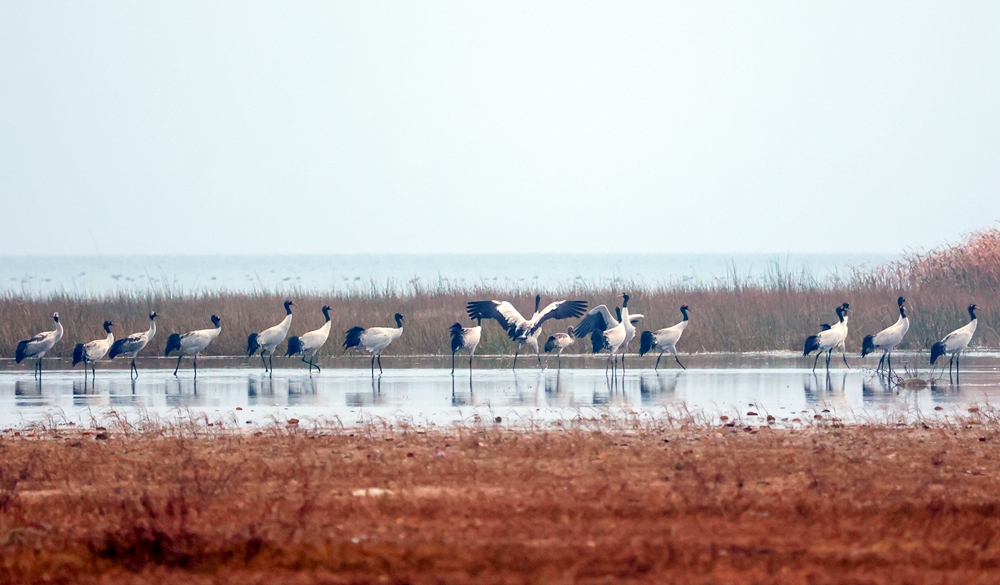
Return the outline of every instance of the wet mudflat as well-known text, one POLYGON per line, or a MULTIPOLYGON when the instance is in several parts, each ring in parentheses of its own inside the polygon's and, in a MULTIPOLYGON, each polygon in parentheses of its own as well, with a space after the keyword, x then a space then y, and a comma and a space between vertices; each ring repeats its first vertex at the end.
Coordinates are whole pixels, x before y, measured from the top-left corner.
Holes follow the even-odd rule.
POLYGON ((961 379, 949 380, 947 370, 932 372, 923 366, 925 355, 897 356, 901 376, 889 381, 878 377, 870 369, 877 361, 852 359, 854 368, 810 371, 811 361, 786 355, 690 356, 685 372, 671 364, 653 372, 651 360, 637 360, 623 375, 607 376, 599 360, 564 359, 563 368, 539 369, 532 359, 524 360, 516 373, 509 370, 509 359, 479 358, 472 374, 461 368, 452 376, 441 358, 388 358, 384 374, 372 376, 365 359, 336 361, 347 368, 329 367, 310 377, 298 362, 277 360, 279 367, 271 376, 245 359, 204 359, 196 381, 187 363, 176 378, 163 360, 148 360, 139 378, 132 382, 126 369, 99 369, 96 381, 85 381, 81 370, 49 369, 38 384, 27 370, 6 369, 0 373, 0 427, 11 428, 40 422, 88 424, 113 412, 118 416, 143 412, 161 417, 200 416, 253 425, 294 418, 351 426, 374 420, 422 425, 447 425, 485 416, 528 425, 590 417, 636 414, 654 417, 689 412, 713 420, 722 415, 756 424, 770 420, 772 424, 791 426, 818 415, 848 422, 878 422, 939 418, 967 411, 968 407, 1000 403, 1000 357, 991 353, 965 357, 961 379))

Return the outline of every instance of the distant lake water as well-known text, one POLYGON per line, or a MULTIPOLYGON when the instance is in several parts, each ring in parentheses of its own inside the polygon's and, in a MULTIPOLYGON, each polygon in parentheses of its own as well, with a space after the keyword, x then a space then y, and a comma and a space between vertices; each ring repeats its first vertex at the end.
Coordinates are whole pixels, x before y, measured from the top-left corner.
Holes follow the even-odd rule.
POLYGON ((304 291, 367 292, 374 288, 408 290, 416 283, 425 288, 470 288, 478 286, 551 290, 579 285, 612 286, 621 283, 648 288, 682 284, 694 285, 730 282, 734 275, 742 280, 767 281, 777 272, 804 275, 825 283, 848 275, 853 268, 869 268, 895 258, 887 254, 626 254, 438 255, 372 255, 123 256, 0 256, 0 292, 36 295, 63 292, 80 296, 97 295, 119 291, 169 290, 177 294, 206 291, 304 291))

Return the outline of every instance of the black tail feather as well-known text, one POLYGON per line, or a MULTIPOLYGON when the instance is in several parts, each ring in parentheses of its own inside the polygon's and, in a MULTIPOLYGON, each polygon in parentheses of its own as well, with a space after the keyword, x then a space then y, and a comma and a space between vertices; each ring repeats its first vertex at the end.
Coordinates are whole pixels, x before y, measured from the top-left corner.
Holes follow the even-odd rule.
POLYGON ((285 356, 288 357, 295 355, 302 352, 303 346, 300 337, 296 336, 291 336, 288 340, 287 348, 285 356))
POLYGON ((72 365, 73 367, 85 359, 84 344, 78 343, 75 347, 73 353, 73 358, 72 365))
POLYGON ((862 358, 871 353, 875 351, 874 339, 874 335, 867 335, 863 340, 861 355, 862 358))
POLYGON ((18 342, 16 349, 15 356, 16 363, 19 363, 25 359, 27 346, 29 342, 28 340, 23 340, 18 342))
POLYGON ((258 335, 257 333, 253 333, 248 336, 247 349, 247 355, 252 356, 260 347, 257 341, 258 335))
POLYGON ((936 342, 931 348, 930 364, 933 366, 938 358, 946 353, 945 343, 941 342, 936 342))
POLYGON ((164 356, 169 356, 171 352, 177 350, 177 351, 181 350, 181 345, 180 341, 181 335, 177 333, 173 333, 168 338, 164 354, 164 356))
POLYGON ((547 340, 544 347, 544 350, 547 354, 556 348, 556 337, 552 334, 547 340))
POLYGON ((451 343, 451 350, 453 353, 464 346, 463 332, 463 328, 461 324, 456 322, 450 327, 451 343))
POLYGON ((348 349, 360 346, 361 341, 361 337, 365 330, 363 327, 354 327, 346 332, 345 340, 343 346, 345 350, 348 349))
POLYGON ((598 353, 603 350, 606 346, 603 332, 599 330, 596 330, 591 333, 591 340, 593 348, 593 353, 598 353))
POLYGON ((805 341, 804 347, 803 356, 807 356, 813 351, 818 350, 820 346, 819 341, 819 336, 813 335, 808 337, 805 341))
POLYGON ((114 359, 118 355, 122 354, 122 349, 127 339, 119 339, 114 342, 111 347, 108 354, 109 359, 114 359))
POLYGON ((649 331, 643 331, 640 340, 640 344, 639 355, 643 356, 653 348, 655 344, 655 339, 653 333, 649 331))

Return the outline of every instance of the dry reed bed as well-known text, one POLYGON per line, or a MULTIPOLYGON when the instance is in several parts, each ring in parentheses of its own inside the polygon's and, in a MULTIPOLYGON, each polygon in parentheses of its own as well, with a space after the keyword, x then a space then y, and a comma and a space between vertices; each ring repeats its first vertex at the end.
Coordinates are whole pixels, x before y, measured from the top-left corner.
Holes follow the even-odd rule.
MULTIPOLYGON (((642 329, 656 329, 674 324, 680 317, 678 307, 685 302, 691 306, 692 321, 680 345, 684 352, 727 352, 800 350, 805 337, 815 332, 821 323, 835 320, 834 307, 847 300, 852 306, 848 350, 859 351, 863 335, 876 332, 897 319, 895 298, 902 293, 908 300, 911 329, 901 349, 924 349, 967 321, 966 305, 980 304, 980 327, 973 346, 1000 349, 1000 336, 994 326, 997 309, 995 300, 1000 281, 1000 229, 974 233, 959 244, 908 256, 897 262, 869 271, 859 271, 843 281, 818 283, 807 276, 776 273, 765 283, 743 281, 735 274, 728 283, 701 287, 648 290, 632 288, 631 311, 646 314, 642 329)), ((59 311, 68 336, 49 355, 70 357, 74 343, 104 337, 100 325, 107 318, 118 324, 118 335, 146 329, 148 311, 158 311, 159 333, 145 353, 161 355, 169 333, 210 327, 209 316, 216 313, 223 318, 223 333, 206 351, 212 355, 241 355, 245 350, 246 336, 281 321, 283 294, 206 294, 179 297, 164 291, 89 298, 58 295, 42 299, 9 295, 0 297, 0 355, 12 357, 17 341, 51 327, 51 312, 59 311)), ((448 327, 456 321, 469 324, 463 309, 468 300, 487 298, 510 299, 524 314, 532 311, 535 292, 486 289, 429 291, 417 288, 409 291, 377 290, 365 295, 296 295, 297 310, 291 334, 300 334, 322 325, 321 305, 332 305, 333 335, 321 355, 338 355, 344 331, 353 326, 393 325, 392 315, 398 311, 406 316, 405 334, 388 351, 396 355, 450 354, 448 327)), ((543 295, 543 303, 560 298, 579 298, 595 304, 616 305, 619 291, 581 288, 543 295)), ((511 354, 514 346, 495 322, 486 323, 481 354, 511 354)), ((546 324, 544 335, 566 329, 573 321, 546 324)), ((589 343, 578 343, 568 351, 575 353, 589 351, 589 343)))
POLYGON ((10 583, 498 583, 556 582, 741 583, 994 583, 1000 566, 999 425, 974 413, 965 423, 930 426, 817 427, 795 431, 656 421, 592 424, 566 430, 514 430, 490 423, 420 433, 411 428, 311 429, 279 425, 250 434, 192 424, 157 430, 38 431, 0 438, 0 581, 10 583))

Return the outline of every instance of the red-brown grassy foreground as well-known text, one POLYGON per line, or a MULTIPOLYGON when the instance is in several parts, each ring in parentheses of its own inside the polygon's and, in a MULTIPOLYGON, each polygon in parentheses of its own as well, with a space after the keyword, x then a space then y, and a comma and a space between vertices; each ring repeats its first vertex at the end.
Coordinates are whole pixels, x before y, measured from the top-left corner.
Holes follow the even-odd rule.
POLYGON ((821 427, 786 430, 650 422, 573 430, 513 430, 492 424, 420 433, 410 429, 309 430, 295 425, 251 434, 194 425, 171 430, 26 433, 0 438, 0 581, 8 583, 535 583, 996 583, 1000 568, 1000 458, 997 453, 1000 425, 975 418, 965 423, 931 427, 821 427))
MULTIPOLYGON (((1000 348, 1000 337, 993 325, 999 310, 994 300, 1000 283, 1000 230, 990 229, 972 234, 958 244, 904 257, 900 262, 855 273, 844 281, 818 282, 807 276, 773 273, 765 282, 748 282, 735 275, 727 282, 691 287, 667 287, 650 291, 622 285, 632 293, 631 309, 647 316, 640 329, 658 329, 680 320, 679 305, 690 304, 692 320, 678 349, 684 353, 801 350, 804 338, 816 332, 821 323, 835 320, 834 308, 844 301, 851 302, 851 333, 847 341, 848 351, 859 351, 863 337, 893 323, 897 317, 895 298, 902 293, 907 299, 912 326, 900 349, 924 349, 967 321, 966 305, 979 303, 980 326, 973 347, 1000 348)), ((275 293, 174 295, 167 291, 120 294, 95 298, 58 295, 43 299, 13 295, 0 296, 0 356, 13 356, 17 341, 52 327, 51 313, 59 310, 67 335, 48 355, 65 358, 72 355, 74 343, 105 337, 100 324, 107 318, 118 324, 117 335, 147 329, 150 309, 159 312, 159 332, 143 355, 162 355, 169 334, 209 327, 212 313, 222 316, 223 334, 206 350, 206 355, 242 355, 248 335, 277 323, 285 316, 281 305, 285 295, 275 293)), ((321 326, 320 306, 330 303, 333 332, 320 357, 339 355, 344 331, 351 327, 393 325, 392 316, 397 311, 406 315, 405 334, 388 349, 388 355, 450 354, 448 329, 453 322, 470 323, 463 310, 469 300, 488 298, 510 299, 522 312, 530 313, 536 290, 416 290, 375 290, 364 294, 294 295, 298 307, 290 334, 297 335, 321 326)), ((619 290, 583 288, 543 294, 543 303, 560 298, 579 298, 595 304, 617 305, 619 290)), ((485 323, 479 354, 512 354, 516 347, 496 323, 485 323)), ((545 324, 544 335, 564 330, 576 320, 545 324)), ((589 342, 572 345, 568 353, 590 352, 589 342)))

